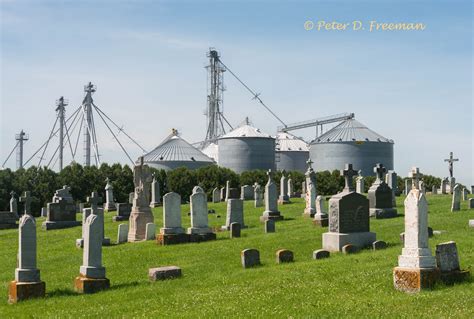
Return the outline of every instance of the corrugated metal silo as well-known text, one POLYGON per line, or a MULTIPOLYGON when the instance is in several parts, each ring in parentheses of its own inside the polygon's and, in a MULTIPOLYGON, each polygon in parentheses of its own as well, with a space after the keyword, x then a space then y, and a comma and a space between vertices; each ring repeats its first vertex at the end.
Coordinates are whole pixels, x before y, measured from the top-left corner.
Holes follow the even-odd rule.
POLYGON ((298 171, 304 173, 307 167, 306 162, 309 157, 309 150, 308 146, 306 142, 289 133, 285 132, 279 132, 276 137, 276 166, 277 170, 294 171, 298 171))
POLYGON ((215 143, 210 143, 210 144, 203 148, 202 151, 203 153, 212 159, 216 162, 218 162, 218 145, 215 143))
POLYGON ((259 169, 266 170, 270 169, 275 170, 275 139, 269 135, 261 132, 260 130, 247 124, 245 124, 218 139, 218 165, 224 167, 231 169, 237 173, 239 173, 250 170, 259 169))
POLYGON ((393 148, 394 144, 393 140, 388 139, 371 130, 361 123, 354 119, 350 119, 341 123, 311 142, 310 147, 310 156, 314 164, 313 166, 316 171, 333 170, 340 170, 347 163, 352 163, 354 168, 362 171, 363 176, 373 175, 373 168, 376 163, 382 163, 388 169, 394 169, 394 157, 393 148))
POLYGON ((144 163, 149 165, 151 167, 159 169, 170 170, 180 167, 186 167, 190 169, 195 169, 216 163, 214 161, 199 150, 190 144, 179 136, 177 130, 173 129, 171 134, 160 144, 152 151, 144 156, 144 163))

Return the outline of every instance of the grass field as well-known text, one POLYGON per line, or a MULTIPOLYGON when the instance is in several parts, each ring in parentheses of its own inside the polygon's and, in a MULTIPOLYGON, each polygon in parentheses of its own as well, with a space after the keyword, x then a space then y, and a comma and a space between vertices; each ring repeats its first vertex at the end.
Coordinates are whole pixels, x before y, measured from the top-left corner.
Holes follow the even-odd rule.
MULTIPOLYGON (((78 274, 82 259, 82 250, 75 248, 75 239, 81 236, 81 227, 46 232, 40 229, 43 218, 37 219, 38 235, 38 263, 42 280, 46 282, 47 295, 45 299, 27 301, 14 305, 7 304, 7 285, 14 277, 17 249, 17 230, 0 230, 0 281, 1 285, 0 318, 21 317, 100 317, 105 318, 126 317, 232 318, 261 317, 271 318, 334 317, 458 318, 474 318, 474 281, 467 282, 453 286, 438 284, 434 290, 411 295, 395 291, 392 281, 392 270, 402 249, 398 235, 403 231, 403 196, 396 199, 401 217, 384 220, 371 220, 371 230, 377 233, 377 239, 386 241, 389 245, 388 249, 379 251, 364 250, 354 255, 332 254, 330 259, 312 260, 312 251, 321 248, 321 235, 327 229, 315 228, 309 219, 302 218, 304 204, 302 199, 294 199, 292 204, 281 206, 281 212, 288 220, 277 223, 277 233, 265 234, 258 219, 264 209, 254 209, 252 200, 245 202, 245 221, 249 228, 243 230, 242 238, 228 239, 228 232, 218 232, 218 240, 211 242, 160 247, 152 241, 103 247, 103 260, 112 289, 92 295, 77 295, 73 289, 73 280, 78 274), (183 278, 150 284, 147 278, 147 268, 176 264, 183 269, 183 278), (251 269, 243 269, 240 262, 240 251, 246 248, 259 249, 263 266, 251 269), (275 252, 281 248, 290 249, 295 253, 295 263, 276 265, 275 252)), ((474 263, 474 229, 468 229, 468 218, 474 219, 474 210, 467 210, 467 202, 463 202, 461 212, 450 213, 450 196, 445 195, 429 196, 429 225, 442 233, 430 239, 432 251, 437 243, 453 240, 457 242, 462 268, 471 268, 474 263)), ((212 227, 225 224, 225 204, 208 204, 217 214, 208 216, 212 227)), ((118 223, 111 222, 112 213, 106 213, 105 233, 115 243, 118 223)), ((154 211, 156 227, 162 226, 162 209, 157 207, 154 211)), ((188 206, 183 205, 183 227, 189 227, 188 206)))

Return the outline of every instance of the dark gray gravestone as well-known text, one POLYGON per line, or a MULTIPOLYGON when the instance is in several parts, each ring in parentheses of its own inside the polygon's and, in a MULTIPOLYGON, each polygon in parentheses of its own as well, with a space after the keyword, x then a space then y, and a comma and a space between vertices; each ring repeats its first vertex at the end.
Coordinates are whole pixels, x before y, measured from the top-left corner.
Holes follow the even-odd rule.
POLYGON ((119 203, 115 206, 117 206, 117 215, 115 216, 113 216, 113 221, 121 221, 128 220, 130 216, 132 207, 132 204, 128 203, 119 203))
POLYGON ((283 263, 293 262, 294 260, 294 255, 292 251, 284 249, 283 249, 276 251, 276 261, 278 264, 283 263))
POLYGON ((313 252, 313 259, 320 259, 329 258, 330 256, 330 252, 326 250, 322 249, 320 249, 313 252))
POLYGON ((456 270, 460 270, 460 266, 456 243, 453 241, 442 243, 436 245, 436 257, 437 265, 441 272, 447 272, 456 270))
POLYGON ((235 222, 230 224, 230 238, 236 238, 241 237, 241 224, 239 223, 235 223, 235 222))
POLYGON ((266 220, 265 223, 265 233, 274 233, 275 231, 275 221, 273 220, 266 220))
POLYGON ((259 251, 255 249, 246 249, 241 252, 241 261, 243 268, 248 268, 260 265, 260 258, 259 251))
POLYGON ((393 208, 394 192, 390 187, 383 179, 386 169, 382 164, 378 163, 374 168, 374 172, 376 173, 376 179, 372 186, 368 189, 369 208, 370 216, 377 218, 389 218, 397 216, 397 210, 393 208))
POLYGON ((81 225, 81 221, 76 221, 76 206, 71 195, 69 191, 71 189, 67 186, 65 186, 61 189, 56 191, 53 197, 53 202, 47 204, 47 220, 42 224, 42 228, 47 230, 54 229, 58 229, 72 227, 81 225))

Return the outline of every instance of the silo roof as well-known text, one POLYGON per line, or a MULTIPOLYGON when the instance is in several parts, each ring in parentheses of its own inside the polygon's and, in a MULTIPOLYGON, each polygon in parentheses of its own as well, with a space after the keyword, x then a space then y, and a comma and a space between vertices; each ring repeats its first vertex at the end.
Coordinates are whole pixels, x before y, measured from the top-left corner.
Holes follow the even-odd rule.
POLYGON ((287 132, 279 132, 276 137, 277 143, 277 151, 309 151, 309 149, 307 143, 301 139, 287 132))
POLYGON ((203 149, 202 150, 203 153, 217 162, 218 160, 218 145, 215 143, 211 143, 208 145, 203 149))
POLYGON ((393 143, 394 140, 388 139, 373 131, 363 124, 358 121, 354 119, 348 119, 339 124, 314 140, 311 144, 334 142, 378 142, 393 143))
POLYGON ((160 144, 153 150, 144 156, 144 161, 148 162, 177 161, 179 161, 214 162, 214 161, 198 149, 193 146, 179 136, 177 131, 173 130, 171 134, 160 144))
POLYGON ((268 134, 261 132, 260 129, 254 127, 247 124, 245 124, 241 126, 226 134, 221 137, 220 138, 220 139, 229 138, 246 137, 263 138, 274 138, 268 134))

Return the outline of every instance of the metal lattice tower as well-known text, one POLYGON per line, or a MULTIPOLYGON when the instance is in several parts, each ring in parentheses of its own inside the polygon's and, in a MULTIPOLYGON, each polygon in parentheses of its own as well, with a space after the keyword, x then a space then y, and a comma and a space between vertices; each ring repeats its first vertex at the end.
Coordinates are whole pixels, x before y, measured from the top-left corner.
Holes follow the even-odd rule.
POLYGON ((61 171, 63 168, 63 159, 64 141, 64 137, 65 115, 65 108, 68 104, 68 103, 64 98, 62 95, 56 102, 57 107, 56 110, 59 122, 59 170, 61 171))
POLYGON ((96 87, 90 82, 84 86, 84 90, 86 93, 82 104, 84 121, 84 166, 90 166, 91 152, 91 142, 93 139, 93 129, 92 106, 93 101, 92 94, 96 91, 96 87))
POLYGON ((28 134, 26 134, 22 129, 20 133, 15 135, 15 139, 18 141, 17 144, 17 159, 16 157, 17 163, 17 169, 19 169, 23 168, 23 145, 25 140, 26 142, 29 138, 28 134))
POLYGON ((207 94, 208 105, 206 114, 207 116, 207 132, 205 141, 213 141, 225 133, 223 122, 222 120, 223 106, 224 79, 223 74, 226 70, 220 62, 220 57, 218 52, 211 48, 207 55, 209 58, 209 65, 206 67, 208 71, 208 96, 207 94))

